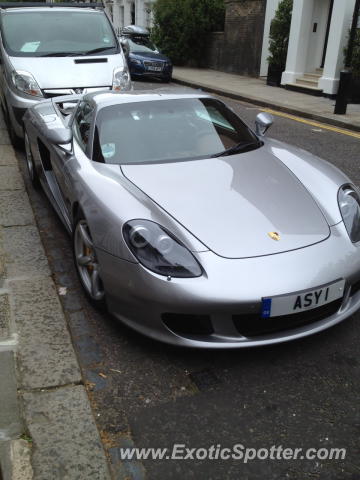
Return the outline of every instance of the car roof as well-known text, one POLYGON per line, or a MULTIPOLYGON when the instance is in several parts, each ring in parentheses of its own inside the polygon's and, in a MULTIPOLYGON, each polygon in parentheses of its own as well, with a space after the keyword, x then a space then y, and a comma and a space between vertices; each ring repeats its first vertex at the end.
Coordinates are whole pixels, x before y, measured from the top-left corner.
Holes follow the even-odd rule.
POLYGON ((190 89, 177 91, 175 92, 172 90, 164 88, 165 89, 161 89, 144 91, 144 90, 124 92, 103 91, 88 93, 82 99, 94 102, 98 106, 101 108, 107 106, 128 103, 144 102, 158 100, 170 100, 192 98, 211 98, 211 96, 202 92, 190 89))
POLYGON ((122 35, 131 36, 150 36, 150 32, 146 29, 142 27, 135 25, 130 25, 123 27, 123 28, 121 32, 122 35))

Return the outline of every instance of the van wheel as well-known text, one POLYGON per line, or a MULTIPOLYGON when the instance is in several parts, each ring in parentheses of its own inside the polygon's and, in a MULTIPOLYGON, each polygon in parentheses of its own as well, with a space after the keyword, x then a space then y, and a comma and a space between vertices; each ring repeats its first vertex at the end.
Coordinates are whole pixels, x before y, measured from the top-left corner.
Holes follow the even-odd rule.
POLYGON ((3 109, 5 118, 5 122, 7 126, 9 136, 11 143, 15 149, 22 150, 23 150, 24 144, 23 140, 17 135, 13 126, 9 113, 7 106, 6 105, 3 109))

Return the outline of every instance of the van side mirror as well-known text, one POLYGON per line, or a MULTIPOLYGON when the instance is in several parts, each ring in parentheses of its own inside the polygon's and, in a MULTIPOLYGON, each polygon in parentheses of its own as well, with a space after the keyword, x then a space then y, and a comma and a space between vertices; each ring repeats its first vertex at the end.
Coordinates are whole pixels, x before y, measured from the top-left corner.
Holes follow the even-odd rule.
POLYGON ((274 122, 274 119, 272 115, 268 113, 264 112, 263 112, 259 114, 258 114, 255 121, 257 135, 262 136, 264 136, 267 130, 271 127, 274 122))

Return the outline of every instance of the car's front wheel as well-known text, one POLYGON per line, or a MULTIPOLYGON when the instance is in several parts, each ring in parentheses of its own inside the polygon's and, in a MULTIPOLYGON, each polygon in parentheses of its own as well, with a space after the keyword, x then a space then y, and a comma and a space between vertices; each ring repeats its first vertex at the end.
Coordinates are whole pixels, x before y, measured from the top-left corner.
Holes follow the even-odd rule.
POLYGON ((84 290, 91 303, 98 308, 105 309, 105 293, 103 283, 100 276, 100 268, 95 249, 87 222, 85 218, 78 218, 76 222, 73 234, 73 250, 75 266, 81 283, 84 290))
POLYGON ((31 150, 29 138, 27 133, 24 129, 24 138, 25 148, 26 162, 29 175, 32 184, 35 189, 39 189, 40 185, 40 183, 38 175, 36 171, 35 165, 33 157, 31 150))

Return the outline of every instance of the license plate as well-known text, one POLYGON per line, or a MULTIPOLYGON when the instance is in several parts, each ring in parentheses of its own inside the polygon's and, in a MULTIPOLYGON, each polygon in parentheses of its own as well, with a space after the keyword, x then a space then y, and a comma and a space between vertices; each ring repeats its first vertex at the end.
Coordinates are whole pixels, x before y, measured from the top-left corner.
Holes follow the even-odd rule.
POLYGON ((267 318, 293 314, 299 313, 304 311, 311 310, 332 302, 343 297, 345 285, 345 280, 343 279, 336 282, 315 289, 284 295, 265 298, 262 299, 262 318, 267 318))
POLYGON ((148 65, 147 70, 152 71, 153 71, 157 72, 162 71, 162 67, 150 66, 149 67, 148 65))

